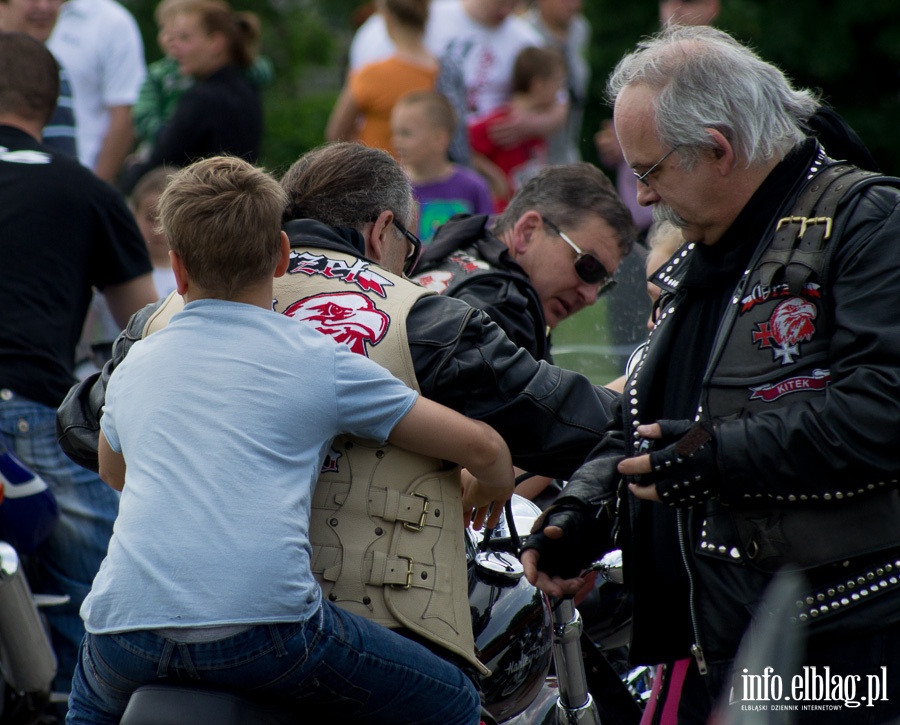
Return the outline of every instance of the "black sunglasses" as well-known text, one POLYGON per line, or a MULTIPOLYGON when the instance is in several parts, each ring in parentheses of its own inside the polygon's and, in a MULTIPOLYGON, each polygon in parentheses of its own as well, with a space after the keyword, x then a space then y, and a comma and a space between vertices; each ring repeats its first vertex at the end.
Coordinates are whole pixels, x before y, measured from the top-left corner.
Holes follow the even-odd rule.
POLYGON ((598 291, 598 296, 610 290, 615 286, 616 282, 603 263, 592 253, 582 251, 570 238, 548 219, 544 217, 542 222, 568 244, 576 253, 576 258, 574 262, 575 271, 579 278, 584 282, 591 285, 600 284, 598 291))
POLYGON ((422 243, 420 239, 399 222, 395 216, 392 222, 405 238, 410 245, 410 249, 405 259, 403 270, 404 275, 410 276, 415 268, 422 250, 422 243))

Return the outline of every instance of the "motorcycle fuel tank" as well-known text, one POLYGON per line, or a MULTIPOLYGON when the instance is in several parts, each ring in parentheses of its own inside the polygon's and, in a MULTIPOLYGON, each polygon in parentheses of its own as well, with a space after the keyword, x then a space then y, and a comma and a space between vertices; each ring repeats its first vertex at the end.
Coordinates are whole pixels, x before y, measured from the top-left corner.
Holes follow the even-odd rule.
POLYGON ((552 625, 549 604, 545 596, 527 581, 511 541, 517 530, 527 534, 540 510, 529 501, 514 495, 512 506, 515 529, 511 530, 505 516, 485 540, 485 533, 469 531, 467 541, 469 598, 476 647, 481 661, 491 670, 492 674, 479 680, 485 699, 485 706, 498 721, 506 720, 525 710, 533 701, 542 687, 551 667, 552 655, 551 643, 552 625))

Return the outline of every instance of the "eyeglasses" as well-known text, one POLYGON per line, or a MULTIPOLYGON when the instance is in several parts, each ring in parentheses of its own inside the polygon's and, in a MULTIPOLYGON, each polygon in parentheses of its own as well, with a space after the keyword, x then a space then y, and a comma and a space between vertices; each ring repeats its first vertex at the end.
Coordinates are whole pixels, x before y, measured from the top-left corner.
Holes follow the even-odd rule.
POLYGON ((543 218, 543 223, 548 227, 573 249, 577 255, 574 262, 575 271, 579 278, 584 282, 591 285, 600 284, 597 294, 598 298, 602 294, 610 290, 615 286, 616 282, 603 263, 592 253, 582 251, 572 240, 547 218, 543 218))
POLYGON ((422 243, 420 239, 406 228, 394 217, 393 222, 394 226, 400 231, 410 245, 410 249, 405 259, 403 269, 404 275, 409 276, 415 268, 422 250, 422 243))
POLYGON ((676 144, 672 149, 663 156, 646 171, 642 174, 640 174, 636 171, 632 171, 635 177, 638 181, 646 186, 649 186, 647 179, 651 173, 652 173, 672 154, 679 148, 681 144, 676 144))

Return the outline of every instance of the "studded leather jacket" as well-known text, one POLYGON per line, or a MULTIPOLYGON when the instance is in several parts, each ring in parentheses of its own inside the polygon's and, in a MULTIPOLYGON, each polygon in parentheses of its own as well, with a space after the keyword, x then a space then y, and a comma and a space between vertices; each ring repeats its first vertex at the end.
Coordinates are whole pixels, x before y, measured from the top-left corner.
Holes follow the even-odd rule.
POLYGON ((900 300, 900 268, 893 250, 900 230, 900 193, 897 179, 846 177, 844 187, 832 196, 836 209, 795 214, 804 199, 850 169, 837 166, 811 141, 775 170, 727 234, 746 256, 716 309, 721 313, 713 326, 701 314, 702 287, 716 284, 697 277, 699 266, 714 274, 710 249, 685 245, 653 278, 663 289, 659 319, 643 357, 629 377, 617 417, 622 427, 608 435, 565 489, 560 502, 570 498, 595 507, 616 495, 620 482, 614 466, 623 457, 640 453, 636 425, 672 416, 666 402, 679 398, 672 385, 696 386, 694 417, 715 422, 718 464, 723 482, 720 495, 704 504, 676 510, 637 500, 622 488, 619 513, 627 579, 634 593, 633 660, 647 664, 693 655, 714 664, 730 661, 773 572, 783 566, 803 571, 806 592, 797 602, 791 619, 808 624, 811 637, 835 630, 848 633, 900 621, 900 493, 900 425, 896 394, 900 380, 900 332, 893 315, 900 300), (699 338, 709 346, 696 353, 688 348, 699 338), (691 332, 706 322, 708 337, 691 332), (665 547, 676 553, 663 564, 665 547))

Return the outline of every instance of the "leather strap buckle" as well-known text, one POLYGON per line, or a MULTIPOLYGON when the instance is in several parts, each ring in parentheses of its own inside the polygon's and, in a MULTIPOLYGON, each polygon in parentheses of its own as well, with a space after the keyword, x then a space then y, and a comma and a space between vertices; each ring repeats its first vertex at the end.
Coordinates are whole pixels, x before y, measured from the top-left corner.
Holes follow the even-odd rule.
POLYGON ((405 585, 395 584, 390 584, 394 588, 407 590, 411 588, 413 579, 413 558, 401 555, 397 555, 397 559, 404 559, 407 563, 407 570, 406 575, 407 579, 405 585))
POLYGON ((403 522, 404 529, 405 528, 412 531, 421 531, 425 526, 429 509, 429 500, 426 496, 415 492, 410 495, 422 499, 423 503, 421 515, 418 523, 403 522))
POLYGON ((796 238, 802 238, 809 225, 825 224, 826 228, 823 240, 830 238, 832 230, 833 221, 831 217, 813 217, 789 216, 779 220, 776 227, 776 231, 780 230, 784 225, 795 223, 800 223, 800 230, 796 238))

